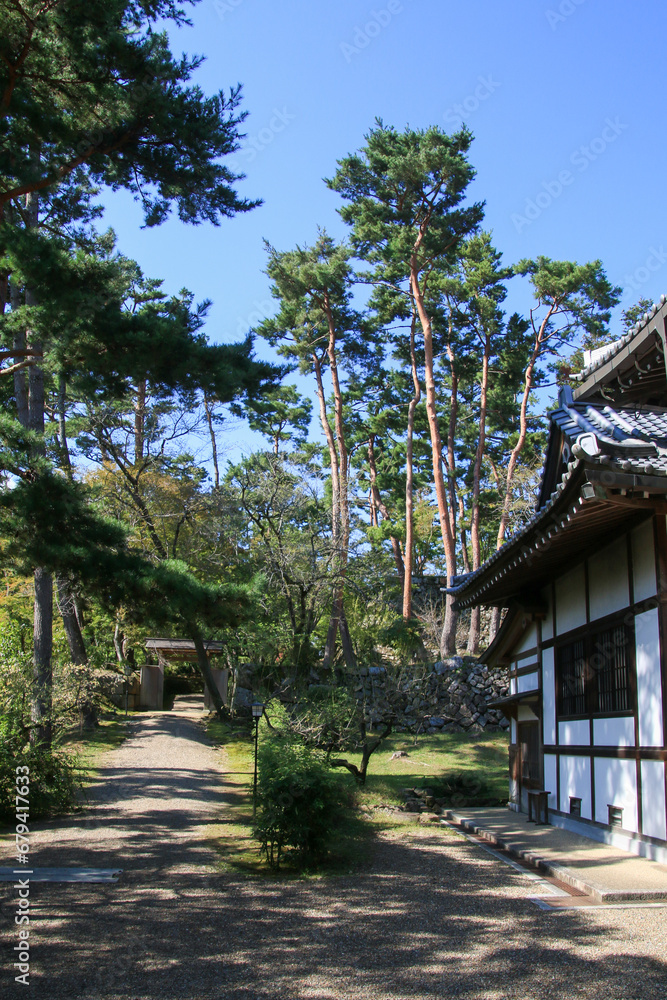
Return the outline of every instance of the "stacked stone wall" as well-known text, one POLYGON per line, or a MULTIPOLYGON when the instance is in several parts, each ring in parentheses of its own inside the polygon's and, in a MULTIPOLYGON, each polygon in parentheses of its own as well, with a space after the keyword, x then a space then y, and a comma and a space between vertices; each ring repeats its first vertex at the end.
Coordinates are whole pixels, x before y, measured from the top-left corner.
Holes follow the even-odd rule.
POLYGON ((493 707, 491 703, 508 695, 507 672, 501 668, 491 668, 474 660, 454 657, 431 664, 405 670, 397 676, 393 669, 390 676, 383 667, 360 668, 356 693, 366 706, 368 723, 377 727, 392 717, 395 731, 428 732, 496 731, 509 728, 509 721, 499 708, 493 707))

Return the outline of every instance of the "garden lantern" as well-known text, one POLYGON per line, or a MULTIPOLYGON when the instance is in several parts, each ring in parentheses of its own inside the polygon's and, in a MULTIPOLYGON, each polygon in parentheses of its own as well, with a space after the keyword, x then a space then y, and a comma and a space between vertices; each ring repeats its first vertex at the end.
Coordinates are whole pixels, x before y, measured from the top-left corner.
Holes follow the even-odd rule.
POLYGON ((258 733, 259 721, 263 714, 264 710, 264 704, 260 702, 254 701, 251 707, 252 715, 255 725, 254 742, 255 740, 254 755, 254 770, 253 793, 253 821, 256 817, 257 793, 258 761, 258 733))

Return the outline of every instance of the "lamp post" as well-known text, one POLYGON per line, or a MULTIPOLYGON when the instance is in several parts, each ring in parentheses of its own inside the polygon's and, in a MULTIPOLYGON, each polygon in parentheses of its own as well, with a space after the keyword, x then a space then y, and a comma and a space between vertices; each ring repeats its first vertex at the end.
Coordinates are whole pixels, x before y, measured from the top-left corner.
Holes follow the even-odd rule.
POLYGON ((132 665, 128 663, 124 663, 125 683, 125 717, 127 720, 128 714, 129 686, 130 678, 132 674, 133 670, 132 665))
POLYGON ((256 818, 257 796, 258 760, 258 731, 259 721, 264 711, 264 704, 260 702, 254 701, 251 707, 252 714, 255 724, 255 730, 254 739, 255 743, 254 752, 254 770, 253 793, 253 822, 256 818))

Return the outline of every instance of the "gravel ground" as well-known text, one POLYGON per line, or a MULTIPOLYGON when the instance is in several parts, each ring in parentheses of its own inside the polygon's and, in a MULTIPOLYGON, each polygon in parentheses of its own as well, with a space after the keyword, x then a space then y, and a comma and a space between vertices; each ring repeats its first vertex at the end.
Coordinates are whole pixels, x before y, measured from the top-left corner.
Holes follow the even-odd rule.
POLYGON ((190 710, 138 719, 131 740, 109 755, 103 799, 88 820, 48 826, 34 835, 31 862, 36 865, 75 864, 125 868, 118 885, 31 884, 31 985, 14 985, 11 967, 16 900, 11 885, 0 886, 4 940, 1 996, 123 1000, 237 998, 247 1000, 337 1000, 465 997, 474 1000, 603 998, 607 1000, 667 1000, 667 909, 592 909, 551 913, 539 910, 526 898, 535 891, 532 882, 449 830, 415 828, 380 836, 370 868, 352 877, 287 882, 216 873, 206 826, 225 807, 219 789, 219 757, 207 743, 190 710))

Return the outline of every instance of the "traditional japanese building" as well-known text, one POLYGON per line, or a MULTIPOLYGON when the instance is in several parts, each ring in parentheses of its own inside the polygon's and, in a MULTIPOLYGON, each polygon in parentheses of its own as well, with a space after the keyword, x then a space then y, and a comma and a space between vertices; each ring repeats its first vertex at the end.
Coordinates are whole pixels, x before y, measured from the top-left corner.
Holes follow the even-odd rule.
POLYGON ((666 369, 667 304, 664 297, 623 339, 591 355, 575 389, 562 389, 557 410, 550 414, 550 432, 538 509, 530 521, 477 571, 450 581, 460 609, 486 604, 507 609, 501 629, 483 659, 490 664, 508 666, 511 690, 503 709, 511 718, 510 807, 525 812, 531 791, 548 791, 549 822, 667 863, 667 382, 666 369))

